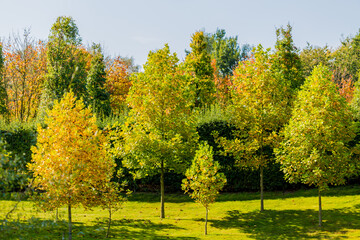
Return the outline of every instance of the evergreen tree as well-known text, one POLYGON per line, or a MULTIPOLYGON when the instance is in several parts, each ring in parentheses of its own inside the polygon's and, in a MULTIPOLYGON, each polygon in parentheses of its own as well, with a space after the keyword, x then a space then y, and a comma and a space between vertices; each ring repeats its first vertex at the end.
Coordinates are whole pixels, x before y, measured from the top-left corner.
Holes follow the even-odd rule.
POLYGON ((292 27, 289 25, 287 25, 287 30, 282 27, 276 30, 277 41, 275 47, 275 52, 272 58, 273 58, 272 66, 272 70, 280 73, 279 77, 283 77, 285 81, 291 82, 291 89, 298 90, 305 80, 303 74, 301 61, 299 55, 299 50, 295 46, 293 42, 291 31, 292 31, 292 27))
POLYGON ((85 97, 86 72, 85 67, 86 63, 84 53, 80 48, 81 40, 75 21, 70 17, 61 16, 57 18, 56 22, 52 26, 48 40, 47 49, 47 67, 48 73, 46 77, 44 93, 43 93, 41 106, 46 108, 52 105, 54 99, 61 99, 64 94, 72 90, 77 97, 85 97))
POLYGON ((110 98, 109 93, 105 90, 104 85, 106 80, 106 76, 104 58, 101 49, 100 45, 94 44, 92 47, 92 57, 90 65, 90 69, 87 76, 87 81, 86 85, 87 93, 87 101, 88 105, 92 106, 93 112, 97 114, 102 117, 109 115, 111 110, 110 107, 110 98))
POLYGON ((0 113, 1 115, 5 115, 8 113, 7 106, 7 94, 5 86, 4 71, 4 59, 3 54, 2 45, 0 42, 0 113))
POLYGON ((191 49, 190 53, 186 57, 184 64, 185 69, 187 70, 192 77, 192 81, 195 86, 195 107, 202 107, 211 105, 214 101, 215 87, 213 73, 213 69, 211 65, 211 58, 207 50, 207 41, 206 43, 204 32, 200 31, 192 34, 192 41, 190 45, 191 49))

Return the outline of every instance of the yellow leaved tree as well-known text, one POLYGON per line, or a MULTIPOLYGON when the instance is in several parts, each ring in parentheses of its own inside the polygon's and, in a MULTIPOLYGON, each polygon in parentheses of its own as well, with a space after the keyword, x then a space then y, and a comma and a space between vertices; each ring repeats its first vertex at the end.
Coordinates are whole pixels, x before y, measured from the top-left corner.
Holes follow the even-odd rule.
POLYGON ((96 119, 92 114, 90 108, 86 108, 82 100, 77 100, 73 93, 71 92, 65 94, 61 101, 56 101, 52 110, 48 110, 45 120, 46 128, 38 127, 38 132, 37 145, 32 148, 32 161, 28 166, 34 175, 33 183, 33 187, 41 192, 41 197, 44 209, 51 210, 63 206, 68 206, 69 234, 69 239, 71 239, 72 224, 71 223, 71 208, 80 204, 86 207, 91 207, 97 205, 103 205, 103 200, 99 195, 103 190, 104 186, 108 185, 113 174, 115 165, 114 160, 108 156, 106 149, 106 139, 101 130, 97 129, 96 119))

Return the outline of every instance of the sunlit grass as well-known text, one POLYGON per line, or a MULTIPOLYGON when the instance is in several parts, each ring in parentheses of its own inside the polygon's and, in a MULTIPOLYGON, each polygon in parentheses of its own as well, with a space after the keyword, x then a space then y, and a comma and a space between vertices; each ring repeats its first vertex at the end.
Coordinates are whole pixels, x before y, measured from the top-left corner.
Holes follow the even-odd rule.
MULTIPOLYGON (((337 239, 360 239, 360 195, 360 187, 331 188, 323 197, 323 228, 318 227, 318 201, 316 189, 284 193, 280 192, 269 192, 265 194, 265 211, 260 213, 259 209, 260 205, 258 193, 248 193, 222 194, 217 201, 210 209, 209 215, 208 236, 204 236, 204 225, 205 209, 200 205, 192 202, 185 194, 167 194, 166 211, 166 218, 161 220, 159 216, 159 194, 135 194, 125 206, 113 215, 113 223, 111 233, 111 239, 252 239, 320 239, 324 238, 337 239)), ((66 207, 59 209, 59 221, 55 223, 55 212, 44 213, 33 207, 32 202, 26 201, 20 203, 8 222, 3 221, 6 213, 11 209, 15 202, 2 200, 0 204, 0 217, 2 224, 0 230, 0 239, 61 239, 67 235, 67 216, 66 207)), ((106 231, 106 224, 107 212, 99 208, 87 212, 82 208, 75 208, 73 212, 73 239, 104 239, 106 231)))

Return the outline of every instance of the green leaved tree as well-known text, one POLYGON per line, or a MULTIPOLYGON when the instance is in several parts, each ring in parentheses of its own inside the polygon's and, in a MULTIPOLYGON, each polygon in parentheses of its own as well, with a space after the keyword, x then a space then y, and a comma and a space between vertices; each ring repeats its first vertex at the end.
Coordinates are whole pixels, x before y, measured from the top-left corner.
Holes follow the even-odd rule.
POLYGON ((215 33, 206 35, 206 39, 208 43, 207 51, 210 53, 212 59, 216 59, 216 67, 218 70, 221 77, 233 76, 233 71, 236 67, 240 61, 244 60, 249 57, 249 53, 252 48, 249 44, 245 44, 240 48, 238 41, 238 36, 232 37, 226 37, 226 31, 223 29, 218 29, 215 33))
POLYGON ((7 94, 5 86, 4 71, 5 71, 4 64, 4 58, 3 53, 2 44, 0 41, 0 114, 6 117, 7 112, 8 114, 7 105, 7 94))
POLYGON ((291 88, 295 90, 299 89, 305 80, 303 74, 302 65, 299 54, 299 50, 295 46, 293 42, 292 35, 291 30, 292 32, 292 27, 288 24, 286 30, 282 27, 276 30, 277 41, 276 41, 274 54, 272 57, 272 67, 273 71, 276 71, 280 73, 279 76, 285 79, 283 80, 291 83, 291 88))
POLYGON ((207 226, 209 205, 215 202, 215 200, 220 191, 224 186, 226 182, 226 178, 224 174, 219 172, 220 166, 218 162, 213 160, 213 151, 211 146, 207 144, 201 144, 196 152, 195 158, 193 159, 192 164, 185 174, 186 178, 183 180, 182 189, 187 193, 197 202, 201 204, 205 207, 206 211, 205 226, 205 235, 207 235, 207 226))
POLYGON ((350 109, 344 98, 340 96, 335 85, 331 80, 332 75, 328 68, 322 65, 315 67, 311 76, 307 78, 297 97, 290 121, 284 130, 284 139, 279 147, 276 151, 277 161, 281 163, 281 168, 284 173, 287 180, 293 183, 300 182, 318 187, 319 191, 319 226, 322 226, 322 217, 321 194, 330 184, 334 185, 345 184, 345 177, 349 177, 356 172, 356 160, 350 156, 357 148, 351 147, 350 142, 354 140, 355 135, 353 125, 353 120, 350 109))
POLYGON ((341 46, 336 49, 333 54, 332 69, 334 72, 334 80, 337 84, 343 79, 351 79, 355 82, 357 82, 359 76, 360 70, 360 29, 357 34, 353 37, 347 37, 341 42, 341 46))
POLYGON ((87 92, 87 101, 88 105, 92 106, 93 111, 100 117, 109 116, 111 111, 110 106, 110 95, 105 89, 104 85, 106 81, 106 77, 104 57, 101 48, 99 44, 94 44, 92 47, 92 56, 90 65, 90 69, 87 76, 86 88, 87 92))
POLYGON ((160 217, 165 218, 164 201, 165 190, 164 187, 164 173, 168 170, 172 170, 180 172, 184 172, 189 165, 194 154, 194 150, 198 137, 196 130, 195 123, 190 117, 193 108, 194 90, 190 79, 177 67, 178 59, 175 54, 171 54, 167 44, 165 47, 156 51, 149 53, 147 62, 144 65, 144 72, 136 74, 127 99, 130 109, 129 116, 124 125, 121 140, 115 148, 119 149, 124 155, 124 166, 134 169, 139 176, 150 175, 160 173, 161 199, 161 208, 160 217))
POLYGON ((28 166, 34 177, 32 184, 33 187, 41 192, 40 197, 43 202, 42 207, 46 210, 50 210, 55 209, 64 205, 68 207, 69 231, 69 239, 72 239, 72 218, 71 209, 80 204, 86 207, 91 207, 97 205, 104 205, 103 198, 98 198, 99 192, 104 191, 104 186, 109 186, 108 184, 114 172, 115 162, 108 155, 106 149, 106 138, 96 124, 96 118, 93 116, 90 108, 86 108, 82 100, 76 100, 74 93, 70 92, 65 94, 61 101, 56 101, 52 109, 47 111, 47 116, 45 119, 46 128, 38 127, 38 134, 36 146, 32 147, 32 161, 28 166))
POLYGON ((57 18, 51 29, 48 39, 47 48, 47 74, 44 86, 44 92, 42 97, 41 108, 45 111, 47 107, 51 106, 54 100, 62 99, 63 94, 72 90, 77 97, 85 97, 86 89, 85 85, 86 83, 86 64, 84 52, 80 47, 82 41, 78 31, 78 29, 73 18, 62 16, 57 18))
POLYGON ((300 53, 300 59, 302 63, 304 77, 306 78, 310 76, 314 68, 315 67, 321 63, 325 66, 330 67, 333 53, 331 49, 327 46, 322 47, 310 45, 308 42, 307 45, 300 53))
POLYGON ((196 95, 195 96, 195 107, 199 107, 210 106, 214 102, 215 96, 215 86, 213 74, 213 69, 211 65, 211 59, 210 55, 207 51, 207 43, 205 37, 204 32, 200 31, 196 32, 192 35, 192 41, 190 45, 191 49, 190 53, 186 57, 184 64, 185 68, 192 77, 192 81, 195 86, 196 95))
POLYGON ((264 50, 260 44, 254 51, 253 58, 246 60, 235 69, 233 77, 233 85, 231 90, 232 102, 229 108, 231 118, 230 122, 237 130, 233 132, 234 140, 219 138, 220 142, 224 148, 225 152, 232 154, 235 158, 238 165, 242 167, 247 167, 256 169, 260 169, 260 185, 261 205, 260 210, 264 211, 263 194, 263 170, 272 158, 272 154, 270 150, 279 142, 279 131, 284 124, 288 121, 289 117, 290 106, 289 102, 291 95, 290 83, 277 72, 272 72, 272 60, 270 57, 270 50, 264 50))

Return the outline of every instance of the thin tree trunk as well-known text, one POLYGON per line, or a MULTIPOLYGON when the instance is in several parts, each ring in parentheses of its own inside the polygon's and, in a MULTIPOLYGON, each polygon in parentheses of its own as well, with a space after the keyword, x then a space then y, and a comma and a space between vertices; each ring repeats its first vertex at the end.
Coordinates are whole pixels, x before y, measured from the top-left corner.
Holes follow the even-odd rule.
POLYGON ((263 190, 263 167, 261 164, 260 169, 260 189, 261 205, 260 210, 261 212, 264 211, 264 205, 263 190))
POLYGON ((69 204, 68 207, 68 220, 69 236, 69 240, 72 240, 72 221, 71 217, 72 219, 71 212, 71 204, 69 204))
POLYGON ((56 208, 56 217, 55 222, 59 221, 58 220, 58 208, 56 208))
POLYGON ((111 208, 109 208, 109 215, 108 226, 106 236, 107 239, 109 236, 111 222, 111 208))
POLYGON ((319 227, 323 226, 322 225, 322 211, 321 196, 321 191, 319 186, 319 227))
POLYGON ((160 219, 165 218, 164 200, 164 192, 165 194, 164 187, 164 163, 162 159, 161 162, 161 177, 160 181, 161 189, 161 210, 160 219))
POLYGON ((208 207, 206 207, 206 212, 205 225, 205 235, 207 235, 207 228, 208 214, 208 207))

